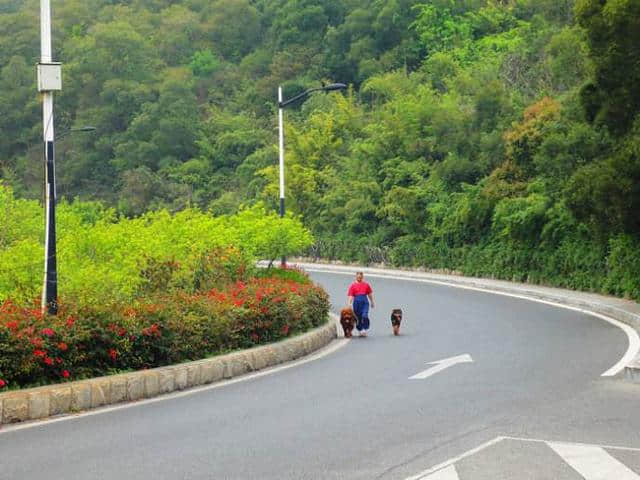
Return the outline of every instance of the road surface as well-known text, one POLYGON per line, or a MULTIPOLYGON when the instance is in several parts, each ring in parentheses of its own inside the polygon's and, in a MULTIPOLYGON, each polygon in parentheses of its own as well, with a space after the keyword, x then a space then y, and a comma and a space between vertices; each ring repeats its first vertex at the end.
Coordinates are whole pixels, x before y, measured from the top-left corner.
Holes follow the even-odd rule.
MULTIPOLYGON (((317 360, 246 381, 153 402, 52 422, 44 422, 17 429, 10 427, 0 431, 0 479, 280 479, 354 479, 497 480, 608 478, 615 480, 640 480, 640 416, 637 411, 640 388, 617 377, 605 378, 600 376, 623 356, 629 343, 623 331, 597 318, 577 312, 520 299, 411 281, 366 277, 373 287, 376 306, 372 311, 372 329, 368 338, 352 338, 345 346, 317 360), (400 337, 392 336, 389 315, 394 306, 405 310, 400 337), (440 360, 468 357, 471 361, 454 362, 422 378, 409 378, 438 366, 440 360)), ((346 290, 353 276, 331 273, 312 273, 312 277, 329 291, 336 311, 346 302, 346 290)))

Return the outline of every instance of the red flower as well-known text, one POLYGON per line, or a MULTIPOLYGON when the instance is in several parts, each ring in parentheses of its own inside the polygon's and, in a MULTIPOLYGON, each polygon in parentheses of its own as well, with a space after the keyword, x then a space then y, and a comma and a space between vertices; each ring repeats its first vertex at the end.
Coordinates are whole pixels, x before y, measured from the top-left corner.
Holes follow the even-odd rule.
POLYGON ((33 351, 33 355, 37 357, 44 357, 46 356, 46 352, 42 350, 37 349, 33 351))
POLYGON ((62 375, 65 378, 69 378, 70 375, 68 370, 63 370, 62 375))
POLYGON ((4 380, 0 379, 0 388, 4 388, 7 384, 4 380))
POLYGON ((62 358, 58 357, 56 359, 56 363, 60 365, 60 364, 64 363, 63 362, 62 358))
POLYGON ((282 334, 286 336, 286 334, 287 336, 290 328, 289 325, 287 325, 285 324, 282 328, 282 334))
POLYGON ((10 330, 13 331, 17 330, 19 325, 17 321, 10 321, 6 323, 6 327, 10 330))
POLYGON ((73 326, 75 322, 75 318, 73 316, 69 316, 66 321, 66 326, 69 327, 73 326))
POLYGON ((61 341, 58 345, 59 350, 64 351, 66 351, 68 349, 68 345, 66 343, 62 342, 61 341))
POLYGON ((44 360, 45 364, 49 365, 49 366, 53 365, 54 361, 49 357, 45 357, 44 360))
POLYGON ((250 334, 251 339, 255 342, 258 342, 260 338, 258 334, 254 332, 250 334))
POLYGON ((37 348, 38 348, 42 347, 43 343, 43 340, 40 338, 33 338, 29 341, 37 348))
POLYGON ((118 353, 115 349, 110 349, 108 353, 113 362, 114 361, 115 361, 117 357, 118 353))
POLYGON ((47 336, 50 337, 54 335, 55 335, 55 333, 53 329, 49 328, 46 328, 41 331, 42 334, 47 336))

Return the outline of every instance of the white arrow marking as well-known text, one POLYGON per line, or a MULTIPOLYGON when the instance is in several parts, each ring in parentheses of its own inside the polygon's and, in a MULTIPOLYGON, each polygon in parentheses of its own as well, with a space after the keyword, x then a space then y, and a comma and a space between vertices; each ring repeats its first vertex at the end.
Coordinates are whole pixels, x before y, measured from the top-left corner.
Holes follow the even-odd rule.
POLYGON ((434 362, 429 362, 428 365, 435 365, 435 366, 409 377, 409 379, 425 379, 445 369, 457 364, 462 363, 470 363, 474 361, 469 354, 465 354, 441 360, 434 362))

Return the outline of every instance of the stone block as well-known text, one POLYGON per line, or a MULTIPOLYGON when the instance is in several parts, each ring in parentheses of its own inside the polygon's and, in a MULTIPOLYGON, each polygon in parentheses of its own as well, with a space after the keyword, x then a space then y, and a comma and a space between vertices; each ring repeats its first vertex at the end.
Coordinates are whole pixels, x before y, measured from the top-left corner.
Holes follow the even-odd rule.
POLYGON ((187 388, 188 382, 188 366, 179 366, 174 368, 174 384, 175 390, 183 390, 187 388))
POLYGON ((289 350, 285 344, 286 343, 279 343, 272 346, 276 361, 275 364, 280 364, 289 361, 289 350))
POLYGON ((91 391, 91 408, 96 408, 108 404, 110 396, 110 381, 107 379, 102 379, 98 380, 94 380, 90 381, 91 391))
POLYGON ((302 339, 302 347, 305 355, 307 355, 313 353, 314 351, 311 340, 311 336, 305 335, 302 339))
POLYGON ((50 402, 49 395, 47 391, 36 391, 28 394, 29 402, 29 419, 34 420, 49 417, 50 407, 50 402))
POLYGON ((68 387, 63 387, 51 389, 49 392, 49 413, 51 416, 63 414, 69 412, 71 408, 72 396, 72 391, 70 386, 68 387))
POLYGON ((109 404, 113 404, 122 402, 127 400, 127 381, 126 377, 118 375, 112 378, 110 383, 110 387, 109 404))
POLYGON ((71 410, 74 411, 88 410, 91 406, 91 385, 87 382, 81 382, 76 384, 72 385, 71 390, 72 393, 71 398, 71 410))
POLYGON ((144 398, 145 394, 145 374, 141 372, 139 373, 131 374, 126 376, 127 400, 131 401, 135 401, 144 398))
POLYGON ((12 395, 9 395, 4 398, 3 405, 3 423, 11 423, 24 421, 29 419, 29 400, 27 394, 16 394, 12 395))
POLYGON ((159 393, 159 376, 157 370, 152 372, 148 372, 144 374, 144 394, 145 398, 149 398, 157 396, 159 393))
POLYGON ((265 348, 264 355, 267 362, 267 367, 272 367, 276 365, 277 365, 279 360, 275 349, 273 345, 267 345, 269 346, 265 346, 265 348))
POLYGON ((269 365, 268 352, 266 348, 262 347, 257 349, 256 349, 251 352, 252 358, 252 363, 254 370, 261 370, 265 368, 269 365))
POLYGON ((206 384, 218 381, 224 378, 224 363, 218 358, 214 358, 203 361, 201 365, 201 373, 202 383, 206 384))
POLYGON ((625 375, 627 379, 635 383, 640 383, 640 367, 635 365, 631 365, 633 366, 629 366, 625 367, 625 375))
POLYGON ((225 355, 223 359, 225 364, 225 369, 224 378, 231 378, 239 376, 249 372, 251 367, 244 354, 240 352, 227 355, 225 355))
POLYGON ((200 363, 192 363, 186 367, 187 373, 187 387, 189 388, 197 386, 202 384, 201 378, 202 364, 200 363))
POLYGON ((159 393, 169 393, 175 390, 175 382, 174 373, 172 369, 161 369, 158 371, 159 387, 159 393))

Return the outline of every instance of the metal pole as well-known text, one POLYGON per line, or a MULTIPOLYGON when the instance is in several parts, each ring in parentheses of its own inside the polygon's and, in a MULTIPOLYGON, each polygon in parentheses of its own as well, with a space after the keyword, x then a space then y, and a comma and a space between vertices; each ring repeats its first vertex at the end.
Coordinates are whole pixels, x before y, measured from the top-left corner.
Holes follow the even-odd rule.
MULTIPOLYGON (((278 92, 279 118, 279 177, 280 199, 280 217, 283 218, 285 214, 285 201, 284 178, 284 139, 283 122, 282 87, 279 85, 278 92)), ((284 255, 281 260, 281 264, 284 268, 286 264, 286 259, 284 255)))
MULTIPOLYGON (((42 299, 42 311, 48 310, 49 314, 56 315, 58 309, 57 292, 56 236, 55 223, 55 209, 56 197, 55 174, 53 95, 53 91, 43 91, 43 130, 45 173, 45 247, 44 270, 44 281, 42 299)), ((51 28, 50 0, 41 0, 41 63, 52 63, 51 28)))

